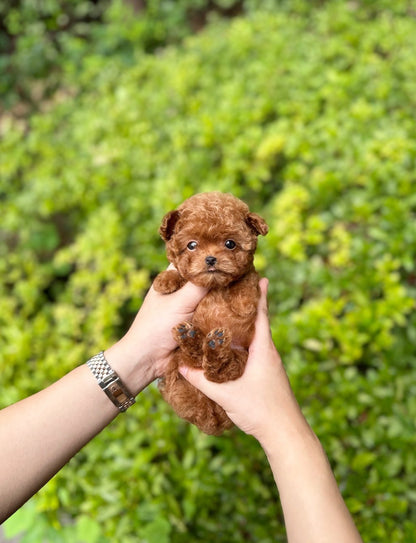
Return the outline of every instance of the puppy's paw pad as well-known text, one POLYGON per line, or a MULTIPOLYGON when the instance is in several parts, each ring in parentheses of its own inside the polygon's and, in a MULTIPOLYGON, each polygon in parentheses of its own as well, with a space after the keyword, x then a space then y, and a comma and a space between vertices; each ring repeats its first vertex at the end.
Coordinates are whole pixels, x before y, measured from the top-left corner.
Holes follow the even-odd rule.
POLYGON ((206 341, 207 339, 207 347, 212 350, 223 347, 227 347, 230 343, 230 338, 228 333, 225 329, 221 328, 217 329, 211 331, 207 336, 206 341))
POLYGON ((173 328, 173 335, 176 341, 180 343, 191 341, 196 339, 198 334, 197 330, 192 323, 188 322, 184 322, 173 328))

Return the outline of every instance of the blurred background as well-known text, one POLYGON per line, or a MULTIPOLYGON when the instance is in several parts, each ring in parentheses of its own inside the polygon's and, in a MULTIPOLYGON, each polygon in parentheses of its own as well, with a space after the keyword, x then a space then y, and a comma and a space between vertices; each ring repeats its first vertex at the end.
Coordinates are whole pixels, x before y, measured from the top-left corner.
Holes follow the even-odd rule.
MULTIPOLYGON (((416 1, 338 0, 1 0, 0 9, 0 402, 1 408, 43 388, 120 337, 129 326, 153 277, 166 266, 164 247, 157 233, 163 215, 193 193, 212 189, 235 193, 269 221, 270 233, 260 240, 255 266, 270 279, 270 310, 274 338, 303 411, 324 445, 343 494, 366 542, 416 542, 416 263, 416 1)), ((3 526, 7 539, 19 535, 23 543, 68 542, 179 543, 193 541, 228 543, 286 541, 278 495, 263 453, 254 440, 233 429, 222 438, 207 437, 174 415, 153 385, 140 395, 137 405, 92 441, 43 489, 3 526)))

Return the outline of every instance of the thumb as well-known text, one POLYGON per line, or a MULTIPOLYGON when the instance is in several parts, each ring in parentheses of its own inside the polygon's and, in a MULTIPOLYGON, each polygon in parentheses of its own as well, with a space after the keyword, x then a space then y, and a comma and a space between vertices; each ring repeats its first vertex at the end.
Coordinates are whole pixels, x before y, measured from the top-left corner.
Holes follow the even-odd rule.
POLYGON ((184 286, 173 294, 177 299, 177 303, 182 307, 183 312, 187 313, 189 312, 193 312, 201 300, 205 297, 208 292, 208 289, 195 285, 191 282, 187 282, 184 286))
POLYGON ((192 368, 188 366, 183 365, 179 367, 179 373, 192 385, 208 396, 210 396, 210 390, 212 383, 205 378, 204 374, 202 369, 192 368))
POLYGON ((258 304, 258 308, 255 326, 256 330, 255 338, 259 335, 261 336, 261 340, 265 340, 265 334, 271 335, 269 322, 268 309, 267 295, 269 282, 267 278, 262 278, 259 283, 260 291, 260 296, 258 304))
POLYGON ((268 279, 264 278, 259 281, 260 291, 260 298, 259 298, 257 315, 255 325, 255 334, 249 348, 249 359, 256 356, 256 353, 260 353, 264 347, 273 343, 269 320, 267 299, 268 283, 268 279))
POLYGON ((267 297, 269 282, 267 278, 261 278, 259 282, 260 294, 259 302, 258 307, 258 312, 264 314, 268 317, 268 310, 267 297))

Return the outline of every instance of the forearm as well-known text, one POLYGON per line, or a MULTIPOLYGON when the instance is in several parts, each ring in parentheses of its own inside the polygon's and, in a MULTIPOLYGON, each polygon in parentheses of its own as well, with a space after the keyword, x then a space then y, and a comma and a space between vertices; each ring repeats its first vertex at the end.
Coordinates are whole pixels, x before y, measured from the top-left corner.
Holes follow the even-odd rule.
POLYGON ((299 411, 285 421, 277 421, 275 435, 270 435, 263 445, 269 461, 279 492, 283 510, 289 543, 304 543, 306 533, 308 543, 362 543, 361 539, 341 495, 324 451, 319 441, 299 411))
POLYGON ((74 370, 48 388, 5 409, 0 412, 0 523, 10 515, 38 490, 73 456, 117 415, 118 411, 99 387, 89 368, 85 365, 74 370))
MULTIPOLYGON (((2 522, 36 492, 68 462, 75 454, 116 417, 119 411, 102 390, 89 368, 84 364, 69 373, 49 387, 23 400, 0 411, 0 522, 2 522)), ((132 393, 136 395, 154 378, 148 362, 137 360, 137 356, 131 355, 122 342, 118 342, 105 352, 106 359, 132 393)))

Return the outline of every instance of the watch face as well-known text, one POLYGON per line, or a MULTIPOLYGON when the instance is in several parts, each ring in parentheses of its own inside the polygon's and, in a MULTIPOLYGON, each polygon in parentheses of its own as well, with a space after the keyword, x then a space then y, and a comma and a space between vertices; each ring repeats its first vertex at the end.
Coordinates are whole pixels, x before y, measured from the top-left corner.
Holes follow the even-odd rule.
POLYGON ((129 407, 135 403, 135 399, 116 373, 111 367, 106 360, 102 351, 86 362, 88 366, 97 380, 100 386, 115 406, 122 412, 126 411, 129 407))
POLYGON ((129 400, 128 396, 121 386, 116 382, 112 382, 108 388, 109 393, 110 392, 114 399, 120 405, 122 405, 129 400))

